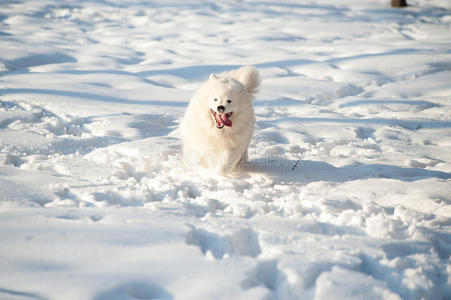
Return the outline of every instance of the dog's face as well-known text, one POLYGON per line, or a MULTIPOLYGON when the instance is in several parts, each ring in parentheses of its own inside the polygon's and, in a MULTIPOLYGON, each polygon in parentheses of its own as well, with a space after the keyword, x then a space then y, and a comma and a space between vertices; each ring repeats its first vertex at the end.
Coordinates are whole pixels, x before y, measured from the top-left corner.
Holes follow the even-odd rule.
POLYGON ((210 89, 208 103, 209 108, 212 120, 216 128, 221 129, 225 126, 230 127, 233 125, 234 113, 237 114, 245 97, 245 90, 243 84, 232 78, 219 78, 215 75, 211 75, 209 81, 210 89))

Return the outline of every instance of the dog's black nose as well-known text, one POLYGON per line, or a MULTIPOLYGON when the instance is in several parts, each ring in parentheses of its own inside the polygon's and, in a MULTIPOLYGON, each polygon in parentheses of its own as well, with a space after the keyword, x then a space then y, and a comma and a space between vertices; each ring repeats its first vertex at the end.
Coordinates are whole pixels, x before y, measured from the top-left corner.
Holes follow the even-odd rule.
POLYGON ((218 112, 222 113, 223 112, 225 111, 225 107, 221 105, 217 107, 218 112))

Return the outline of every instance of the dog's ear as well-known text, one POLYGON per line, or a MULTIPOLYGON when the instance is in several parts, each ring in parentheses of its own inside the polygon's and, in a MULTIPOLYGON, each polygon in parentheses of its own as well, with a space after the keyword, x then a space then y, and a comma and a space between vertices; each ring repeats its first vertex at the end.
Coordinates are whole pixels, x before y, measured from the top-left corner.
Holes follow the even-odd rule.
POLYGON ((234 72, 234 77, 244 85, 248 94, 252 96, 253 96, 257 93, 258 89, 261 84, 261 78, 256 68, 252 66, 245 66, 240 68, 234 72))
POLYGON ((218 78, 216 74, 212 73, 213 74, 210 74, 209 78, 209 82, 211 82, 217 79, 218 79, 218 78))

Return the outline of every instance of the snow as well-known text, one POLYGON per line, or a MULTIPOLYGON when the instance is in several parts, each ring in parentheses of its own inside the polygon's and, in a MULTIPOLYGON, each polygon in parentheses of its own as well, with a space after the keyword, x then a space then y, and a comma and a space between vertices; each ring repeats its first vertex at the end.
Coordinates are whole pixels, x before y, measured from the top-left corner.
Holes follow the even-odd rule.
POLYGON ((407 9, 393 9, 386 0, 234 1, 77 1, 36 0, 32 1, 1 1, 0 15, 0 299, 390 299, 451 299, 451 3, 438 0, 409 0, 407 9), (223 177, 183 165, 178 127, 191 94, 210 73, 230 70, 243 65, 255 65, 262 74, 263 85, 254 104, 258 122, 243 175, 236 177, 223 177))

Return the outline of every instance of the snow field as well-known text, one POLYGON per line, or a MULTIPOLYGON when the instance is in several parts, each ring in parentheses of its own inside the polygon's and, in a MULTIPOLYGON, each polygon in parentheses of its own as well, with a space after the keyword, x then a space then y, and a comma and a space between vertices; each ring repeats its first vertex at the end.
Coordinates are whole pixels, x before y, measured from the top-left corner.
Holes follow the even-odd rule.
POLYGON ((204 1, 157 1, 146 3, 138 1, 46 1, 10 1, 0 5, 0 299, 446 299, 451 297, 450 179, 451 175, 451 101, 450 5, 442 1, 410 0, 408 9, 398 10, 390 8, 387 1, 307 1, 303 2, 229 1, 220 3, 204 1), (181 159, 178 126, 191 94, 210 73, 226 71, 247 64, 255 65, 263 76, 263 85, 254 104, 258 120, 249 151, 249 160, 240 176, 224 177, 186 167, 181 159))

